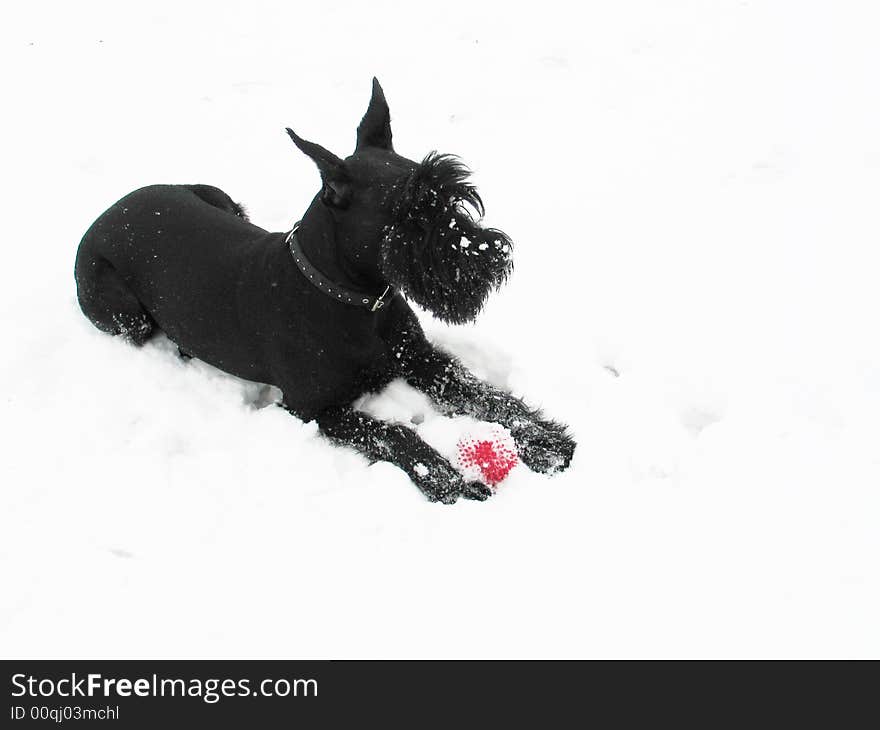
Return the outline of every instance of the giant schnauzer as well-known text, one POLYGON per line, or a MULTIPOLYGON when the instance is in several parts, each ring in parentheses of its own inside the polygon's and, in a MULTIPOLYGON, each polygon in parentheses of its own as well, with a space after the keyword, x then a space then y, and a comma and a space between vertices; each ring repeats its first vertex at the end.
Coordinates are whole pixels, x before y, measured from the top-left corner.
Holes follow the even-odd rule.
POLYGON ((407 298, 447 323, 465 323, 476 318, 489 294, 506 280, 512 269, 510 240, 502 231, 480 227, 483 204, 463 165, 454 156, 431 153, 418 163, 394 153, 388 104, 378 81, 374 79, 370 104, 357 130, 356 152, 345 160, 287 130, 295 145, 319 167, 322 187, 292 232, 271 233, 250 223, 244 209, 220 189, 205 185, 152 185, 129 193, 100 216, 82 238, 74 268, 82 312, 100 329, 141 345, 161 328, 180 350, 241 378, 276 385, 283 393, 283 406, 302 420, 316 420, 322 433, 361 452, 371 460, 387 460, 405 471, 430 500, 452 503, 460 496, 484 500, 491 492, 484 484, 465 481, 455 468, 408 427, 376 420, 351 406, 360 395, 379 390, 398 377, 427 394, 443 414, 463 414, 505 426, 513 435, 521 459, 531 470, 547 473, 567 468, 576 445, 562 424, 547 420, 515 397, 476 378, 453 357, 429 343, 407 298))

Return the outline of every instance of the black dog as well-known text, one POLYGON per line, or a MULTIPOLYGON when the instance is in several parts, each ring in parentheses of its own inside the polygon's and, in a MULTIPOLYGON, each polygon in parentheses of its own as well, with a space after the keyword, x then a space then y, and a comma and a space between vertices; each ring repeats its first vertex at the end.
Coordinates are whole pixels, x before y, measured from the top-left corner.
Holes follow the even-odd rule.
POLYGON ((500 231, 481 228, 473 214, 482 215, 482 201, 456 158, 432 153, 418 164, 393 152, 389 110, 379 82, 374 79, 370 105, 358 128, 356 152, 345 160, 287 130, 295 145, 317 164, 324 185, 292 232, 272 234, 250 223, 242 207, 219 189, 203 185, 155 185, 132 192, 103 213, 82 238, 74 269, 82 312, 100 329, 142 345, 160 328, 185 353, 245 379, 276 385, 283 391, 283 405, 301 420, 317 419, 321 432, 375 460, 387 460, 404 470, 429 499, 452 503, 460 496, 484 500, 491 492, 483 484, 465 482, 451 464, 407 427, 379 421, 351 408, 352 401, 401 377, 427 394, 445 414, 465 414, 509 428, 522 461, 535 472, 550 472, 567 468, 576 446, 563 425, 549 421, 517 399, 475 378, 454 358, 430 345, 402 293, 446 322, 461 323, 475 319, 490 292, 500 286, 512 270, 510 240, 500 231))

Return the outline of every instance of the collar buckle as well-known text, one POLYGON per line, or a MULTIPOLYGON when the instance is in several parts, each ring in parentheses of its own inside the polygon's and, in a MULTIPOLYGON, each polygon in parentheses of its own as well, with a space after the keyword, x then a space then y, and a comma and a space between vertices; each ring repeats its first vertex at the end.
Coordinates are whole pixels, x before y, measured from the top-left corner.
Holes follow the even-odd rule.
POLYGON ((390 290, 390 285, 388 285, 380 296, 380 297, 376 299, 370 311, 375 312, 380 309, 385 305, 384 297, 387 295, 390 290))

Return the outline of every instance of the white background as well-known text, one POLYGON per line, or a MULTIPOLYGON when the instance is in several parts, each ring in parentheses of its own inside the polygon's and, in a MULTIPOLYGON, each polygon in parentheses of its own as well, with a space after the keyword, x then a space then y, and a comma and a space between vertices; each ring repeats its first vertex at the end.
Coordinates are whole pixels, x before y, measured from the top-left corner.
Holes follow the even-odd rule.
MULTIPOLYGON (((880 651, 878 566, 880 351, 877 334, 880 153, 879 23, 870 2, 624 2, 576 3, 27 3, 6 11, 0 37, 3 100, 0 322, 3 331, 2 482, 0 489, 0 655, 7 657, 388 657, 877 656, 880 651), (77 308, 72 270, 78 240, 97 215, 129 190, 158 181, 216 184, 247 205, 256 224, 287 230, 318 189, 318 174, 282 131, 287 125, 343 156, 350 153, 375 73, 386 87, 398 152, 418 160, 431 149, 460 154, 474 170, 489 216, 515 240, 516 274, 475 326, 449 328, 424 317, 428 332, 480 374, 570 424, 579 444, 571 470, 550 479, 516 468, 487 504, 429 505, 400 471, 333 446, 279 408, 261 408, 265 393, 196 362, 180 363, 167 340, 136 350, 95 330, 77 308)), ((447 452, 473 424, 435 417, 420 397, 399 384, 364 406, 390 419, 427 415, 419 433, 447 452)))

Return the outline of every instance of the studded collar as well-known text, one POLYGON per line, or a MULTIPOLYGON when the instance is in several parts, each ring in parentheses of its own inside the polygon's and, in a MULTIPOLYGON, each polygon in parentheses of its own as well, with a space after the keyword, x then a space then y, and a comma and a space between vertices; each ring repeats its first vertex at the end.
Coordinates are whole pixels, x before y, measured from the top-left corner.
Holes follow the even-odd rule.
POLYGON ((309 260, 303 251, 296 234, 300 225, 298 221, 285 239, 295 263, 309 282, 325 295, 342 303, 367 309, 371 312, 375 312, 385 306, 393 293, 392 287, 387 285, 381 295, 377 297, 371 294, 345 287, 329 279, 316 268, 309 260))

